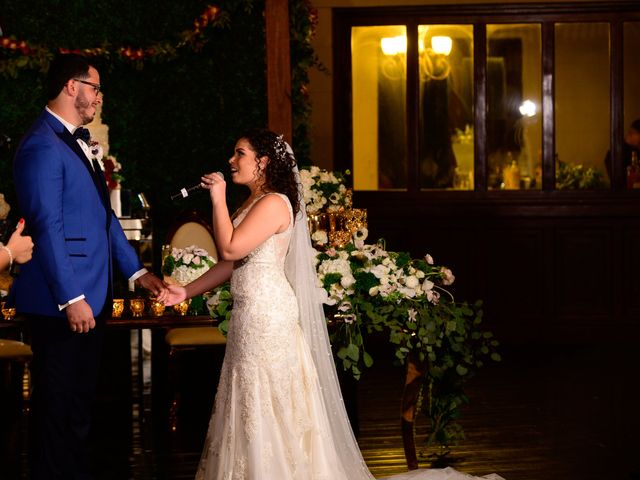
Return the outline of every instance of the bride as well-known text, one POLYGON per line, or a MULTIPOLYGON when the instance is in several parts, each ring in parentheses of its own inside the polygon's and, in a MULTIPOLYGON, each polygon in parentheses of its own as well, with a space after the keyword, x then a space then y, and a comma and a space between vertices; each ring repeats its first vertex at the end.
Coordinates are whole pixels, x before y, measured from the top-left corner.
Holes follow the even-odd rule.
MULTIPOLYGON (((352 432, 341 396, 316 279, 301 187, 293 153, 282 137, 268 130, 251 130, 240 138, 229 161, 232 182, 249 187, 250 196, 231 218, 228 213, 225 196, 226 184, 221 173, 213 173, 202 176, 202 186, 209 189, 213 208, 213 230, 220 261, 202 276, 184 287, 172 286, 160 299, 170 306, 211 289, 230 278, 234 303, 223 364, 212 417, 196 476, 198 480, 372 480, 352 432)), ((391 479, 463 479, 474 478, 451 469, 416 470, 391 479)), ((502 478, 494 475, 482 478, 502 478)))

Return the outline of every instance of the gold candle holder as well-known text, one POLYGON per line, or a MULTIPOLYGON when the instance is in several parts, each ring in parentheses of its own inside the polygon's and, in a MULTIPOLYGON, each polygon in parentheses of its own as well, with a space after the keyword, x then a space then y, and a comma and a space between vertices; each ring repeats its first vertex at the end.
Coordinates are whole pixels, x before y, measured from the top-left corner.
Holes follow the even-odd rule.
POLYGON ((174 311, 180 315, 184 317, 187 313, 189 308, 190 303, 190 299, 188 299, 173 306, 174 311))
POLYGON ((120 318, 123 312, 124 308, 124 299, 113 299, 112 308, 112 317, 115 318, 120 318))
POLYGON ((6 307, 6 302, 2 302, 1 307, 1 312, 5 321, 12 321, 16 314, 16 308, 12 307, 6 307))
POLYGON ((149 300, 149 309, 152 315, 158 317, 162 316, 163 315, 165 310, 165 304, 152 297, 149 300))
POLYGON ((141 317, 144 311, 145 305, 144 299, 140 298, 134 298, 129 300, 129 307, 131 311, 133 317, 141 317))

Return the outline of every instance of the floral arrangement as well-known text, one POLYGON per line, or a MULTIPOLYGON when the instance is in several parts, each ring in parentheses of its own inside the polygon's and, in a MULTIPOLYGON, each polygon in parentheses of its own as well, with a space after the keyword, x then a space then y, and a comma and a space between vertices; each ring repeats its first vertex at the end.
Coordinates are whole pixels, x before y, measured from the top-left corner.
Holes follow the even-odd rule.
POLYGON ((233 302, 232 296, 230 290, 230 286, 229 282, 226 282, 211 291, 204 294, 204 298, 208 312, 214 318, 219 319, 218 328, 225 336, 228 331, 228 324, 231 314, 233 302))
POLYGON ((172 279, 179 285, 185 285, 193 281, 198 278, 212 267, 216 262, 214 258, 209 255, 207 251, 194 245, 182 249, 176 248, 172 248, 170 253, 166 256, 163 263, 162 272, 164 275, 172 279))
POLYGON ((108 189, 111 190, 120 188, 121 184, 124 180, 124 177, 120 173, 122 166, 113 155, 109 155, 102 159, 102 164, 108 189))
MULTIPOLYGON (((193 281, 198 278, 215 265, 216 260, 208 254, 206 250, 194 245, 191 245, 183 249, 173 248, 164 259, 162 267, 162 271, 166 281, 173 282, 183 286, 193 281)), ((204 308, 204 297, 200 295, 192 298, 189 310, 193 313, 200 313, 204 308)))
MULTIPOLYGON (((376 332, 384 332, 395 349, 397 362, 404 363, 410 358, 426 372, 422 393, 423 401, 421 407, 429 419, 431 426, 428 444, 451 445, 464 436, 462 429, 456 422, 462 405, 468 402, 463 385, 486 360, 499 361, 498 344, 491 333, 480 328, 483 314, 480 303, 456 302, 449 289, 456 279, 448 267, 436 265, 430 254, 416 260, 407 253, 388 251, 383 240, 367 245, 366 217, 357 218, 364 210, 351 209, 351 196, 344 185, 344 175, 312 167, 300 171, 310 223, 317 214, 340 213, 346 225, 344 232, 352 232, 347 242, 339 247, 329 244, 325 230, 311 228, 314 247, 312 253, 316 268, 318 286, 326 292, 325 305, 331 342, 339 366, 357 379, 374 361, 365 344, 367 335, 376 332)), ((207 307, 211 315, 222 320, 219 327, 225 333, 233 304, 228 282, 205 295, 207 307)))
MULTIPOLYGON (((309 215, 326 212, 335 212, 350 208, 352 204, 350 193, 344 184, 345 176, 339 172, 330 172, 316 166, 300 169, 300 177, 303 188, 303 192, 307 213, 309 215)), ((347 170, 346 175, 350 174, 347 170)))
POLYGON ((456 422, 462 405, 468 401, 463 388, 464 383, 488 359, 499 361, 498 344, 491 333, 480 329, 482 318, 481 303, 472 304, 456 302, 448 289, 456 279, 450 269, 436 265, 430 254, 415 260, 408 253, 387 251, 382 240, 373 245, 364 244, 363 231, 361 236, 342 248, 330 247, 316 252, 316 266, 319 284, 327 293, 325 310, 330 320, 330 338, 337 358, 343 369, 358 379, 363 371, 374 363, 365 346, 367 334, 384 331, 395 350, 396 360, 404 364, 411 355, 412 362, 423 366, 426 376, 423 392, 424 402, 422 407, 430 421, 431 427, 428 443, 449 446, 464 436, 462 429, 456 422))
POLYGON ((556 188, 560 190, 565 189, 602 189, 607 187, 602 172, 592 168, 586 168, 581 164, 570 164, 560 161, 556 162, 556 188))

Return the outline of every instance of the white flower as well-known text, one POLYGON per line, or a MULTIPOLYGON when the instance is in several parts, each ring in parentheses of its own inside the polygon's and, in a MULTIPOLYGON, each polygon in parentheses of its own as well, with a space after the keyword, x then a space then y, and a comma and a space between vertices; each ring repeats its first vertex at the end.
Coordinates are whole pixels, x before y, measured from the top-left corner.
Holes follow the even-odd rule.
POLYGON ((345 289, 351 287, 354 283, 355 285, 355 279, 351 273, 347 274, 349 275, 343 275, 340 281, 341 284, 345 289))
POLYGON ((427 279, 423 282, 422 287, 423 291, 428 292, 432 290, 433 290, 434 284, 433 282, 427 279))
POLYGON ((409 275, 411 276, 406 277, 404 282, 406 286, 406 287, 416 289, 420 284, 420 283, 417 277, 413 275, 409 275))
POLYGON ((370 269, 370 272, 374 274, 377 278, 381 279, 384 277, 386 277, 390 270, 389 267, 382 264, 378 264, 380 265, 376 265, 370 269))
POLYGON ((182 257, 182 260, 184 264, 189 264, 194 257, 195 256, 191 253, 184 253, 182 257))
POLYGON ((345 324, 351 324, 355 321, 356 317, 354 314, 350 314, 348 315, 344 315, 342 318, 345 324))
POLYGON ((321 171, 319 177, 319 181, 322 182, 329 183, 333 183, 334 179, 330 172, 325 171, 321 171))
POLYGON ((339 311, 343 312, 347 312, 351 310, 352 308, 352 306, 350 302, 348 301, 343 301, 338 308, 339 311))
POLYGON ((363 227, 355 232, 354 234, 354 238, 360 240, 364 241, 368 236, 368 229, 363 227))
POLYGON ((311 236, 312 241, 318 245, 324 245, 328 243, 328 236, 326 231, 322 230, 316 230, 311 236))
POLYGON ((430 290, 426 292, 428 301, 432 302, 433 304, 437 304, 439 300, 440 296, 439 292, 438 292, 434 290, 430 290))
POLYGON ((450 285, 455 281, 455 277, 450 269, 443 267, 442 267, 441 271, 443 275, 443 284, 446 285, 450 285))
POLYGON ((431 255, 427 254, 425 255, 425 259, 427 263, 427 264, 432 265, 434 264, 434 261, 431 255))
POLYGON ((417 312, 415 309, 411 308, 407 310, 408 318, 408 319, 413 322, 417 321, 416 320, 417 312))

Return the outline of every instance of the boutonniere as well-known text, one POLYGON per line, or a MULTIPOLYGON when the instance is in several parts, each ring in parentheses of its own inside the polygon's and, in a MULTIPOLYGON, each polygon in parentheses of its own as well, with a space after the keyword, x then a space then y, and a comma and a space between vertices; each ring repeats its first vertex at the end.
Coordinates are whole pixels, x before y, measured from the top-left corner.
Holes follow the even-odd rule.
POLYGON ((89 159, 94 161, 94 159, 98 161, 103 171, 105 170, 105 165, 104 167, 103 158, 104 154, 102 146, 98 142, 94 140, 90 140, 89 145, 89 159))

